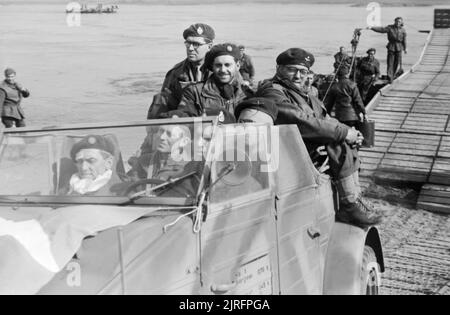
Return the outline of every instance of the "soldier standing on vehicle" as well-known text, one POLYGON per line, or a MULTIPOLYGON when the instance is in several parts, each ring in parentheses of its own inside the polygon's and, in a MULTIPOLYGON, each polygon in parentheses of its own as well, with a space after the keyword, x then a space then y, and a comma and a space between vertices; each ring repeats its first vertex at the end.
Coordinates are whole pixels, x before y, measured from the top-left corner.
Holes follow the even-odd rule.
POLYGON ((0 96, 1 116, 2 122, 6 128, 17 127, 25 127, 25 115, 23 110, 21 106, 21 99, 29 97, 30 93, 27 89, 23 88, 19 83, 15 81, 16 71, 10 68, 8 68, 4 71, 5 79, 0 85, 0 96))
POLYGON ((388 43, 386 47, 388 51, 387 60, 387 73, 388 79, 392 82, 395 78, 397 71, 402 64, 402 50, 406 55, 407 51, 407 44, 406 39, 407 35, 405 30, 403 27, 403 19, 400 17, 396 17, 394 25, 389 25, 385 27, 369 27, 367 28, 379 33, 387 33, 388 43))
POLYGON ((336 213, 336 221, 347 223, 363 228, 380 223, 382 217, 378 215, 371 216, 366 210, 371 209, 361 200, 361 190, 359 184, 359 176, 358 172, 360 163, 356 145, 361 144, 363 137, 358 131, 343 124, 332 118, 327 114, 322 102, 318 98, 308 95, 305 91, 304 85, 311 67, 314 63, 314 55, 300 48, 291 48, 280 54, 277 58, 277 70, 274 77, 262 82, 255 96, 267 98, 275 102, 278 108, 278 114, 275 124, 296 124, 311 155, 321 146, 326 145, 331 175, 338 190, 340 210, 336 213))
POLYGON ((360 60, 357 66, 358 72, 357 82, 359 91, 362 99, 365 105, 370 101, 367 97, 369 91, 372 85, 379 79, 380 75, 380 66, 379 61, 375 58, 376 50, 375 48, 370 48, 367 52, 367 56, 360 60))
POLYGON ((240 54, 238 47, 232 43, 216 44, 208 53, 205 60, 205 66, 213 73, 207 81, 188 86, 184 91, 179 105, 177 110, 162 114, 160 117, 165 118, 176 116, 181 117, 188 117, 211 116, 210 112, 219 110, 230 114, 234 116, 234 110, 238 103, 247 97, 252 96, 253 92, 249 87, 245 85, 239 72, 240 64, 239 60, 240 54))
POLYGON ((176 65, 167 73, 160 93, 156 94, 150 107, 147 118, 150 119, 158 118, 159 114, 176 109, 181 99, 184 88, 191 84, 204 81, 209 77, 210 73, 208 69, 204 66, 205 57, 207 53, 213 45, 213 41, 215 37, 215 33, 212 27, 206 24, 200 23, 196 23, 187 28, 183 33, 184 43, 186 47, 186 59, 176 65))
POLYGON ((249 86, 253 86, 254 82, 255 70, 251 57, 245 53, 245 46, 243 45, 239 45, 240 55, 240 70, 239 70, 241 74, 245 84, 249 86))
POLYGON ((328 113, 330 115, 334 107, 335 111, 335 115, 336 119, 350 127, 354 127, 358 129, 360 123, 364 121, 366 114, 365 108, 356 84, 348 78, 349 74, 349 69, 346 67, 341 67, 337 73, 338 82, 334 84, 326 98, 323 100, 328 113))

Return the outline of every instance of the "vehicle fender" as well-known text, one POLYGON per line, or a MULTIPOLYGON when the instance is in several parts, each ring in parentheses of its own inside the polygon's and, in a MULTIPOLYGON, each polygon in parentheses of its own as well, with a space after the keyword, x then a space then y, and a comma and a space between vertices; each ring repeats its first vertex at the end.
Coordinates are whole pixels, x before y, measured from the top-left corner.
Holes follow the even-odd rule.
POLYGON ((324 271, 323 293, 329 295, 356 295, 361 293, 361 280, 362 264, 364 247, 366 244, 370 246, 374 249, 381 271, 384 271, 384 267, 383 258, 379 236, 377 229, 373 227, 367 231, 351 225, 342 223, 335 223, 332 229, 329 243, 327 249, 324 271))

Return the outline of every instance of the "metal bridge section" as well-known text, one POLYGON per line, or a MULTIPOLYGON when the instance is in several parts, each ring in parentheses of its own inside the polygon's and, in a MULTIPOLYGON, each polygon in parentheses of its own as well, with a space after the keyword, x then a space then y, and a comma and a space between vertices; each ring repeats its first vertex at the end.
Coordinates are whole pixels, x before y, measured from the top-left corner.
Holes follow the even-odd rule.
POLYGON ((366 185, 372 180, 378 183, 387 183, 404 187, 408 186, 422 189, 416 206, 421 209, 450 213, 450 27, 450 10, 435 13, 435 24, 441 25, 448 28, 434 28, 431 32, 419 62, 408 72, 380 91, 368 106, 369 118, 376 120, 376 147, 360 151, 363 162, 363 168, 361 174, 362 180, 366 185), (436 14, 440 20, 436 23, 436 14))

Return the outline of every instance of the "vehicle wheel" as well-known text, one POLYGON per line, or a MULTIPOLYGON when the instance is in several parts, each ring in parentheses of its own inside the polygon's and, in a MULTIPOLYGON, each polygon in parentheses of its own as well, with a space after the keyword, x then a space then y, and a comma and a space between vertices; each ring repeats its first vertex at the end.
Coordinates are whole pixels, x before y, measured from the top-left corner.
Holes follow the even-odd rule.
POLYGON ((363 255, 361 275, 361 295, 379 295, 381 282, 381 276, 380 267, 377 261, 376 256, 374 251, 371 247, 366 245, 364 249, 363 255))

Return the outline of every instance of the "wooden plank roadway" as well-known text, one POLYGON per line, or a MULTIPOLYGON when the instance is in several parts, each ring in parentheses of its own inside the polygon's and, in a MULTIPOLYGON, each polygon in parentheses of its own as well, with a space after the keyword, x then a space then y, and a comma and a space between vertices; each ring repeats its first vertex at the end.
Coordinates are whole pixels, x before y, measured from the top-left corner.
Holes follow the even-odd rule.
POLYGON ((406 186, 421 187, 421 192, 418 202, 418 207, 429 210, 450 213, 450 29, 434 29, 420 61, 411 71, 380 92, 379 96, 374 103, 369 106, 369 117, 376 121, 376 147, 369 149, 364 149, 360 151, 362 162, 361 178, 363 185, 367 186, 371 182, 395 184, 402 187, 406 186))

